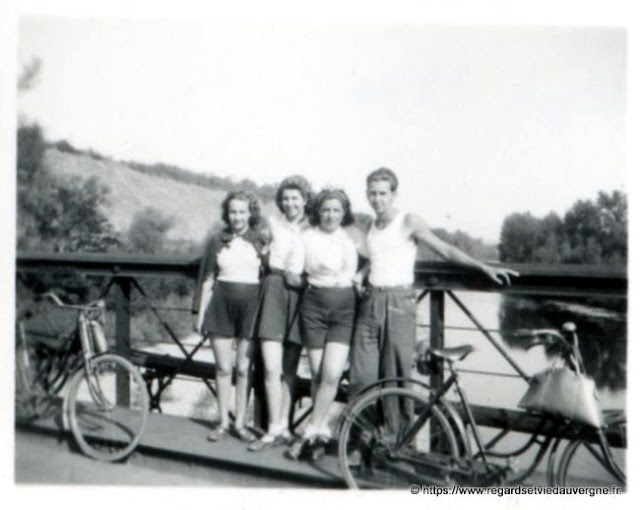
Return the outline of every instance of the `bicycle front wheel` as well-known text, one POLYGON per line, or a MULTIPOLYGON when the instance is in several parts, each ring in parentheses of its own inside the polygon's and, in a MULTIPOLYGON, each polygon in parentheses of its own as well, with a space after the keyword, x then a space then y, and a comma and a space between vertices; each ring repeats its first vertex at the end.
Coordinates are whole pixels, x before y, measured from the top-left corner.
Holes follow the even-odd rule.
POLYGON ((74 376, 69 387, 69 419, 72 432, 80 448, 87 455, 100 461, 116 461, 125 458, 136 448, 142 436, 149 410, 148 396, 144 382, 137 368, 127 360, 117 355, 105 354, 91 359, 87 369, 81 369, 74 376), (127 387, 129 397, 125 398, 127 387))
POLYGON ((444 468, 452 458, 460 456, 454 432, 444 414, 436 404, 429 404, 428 397, 405 388, 375 388, 363 395, 351 406, 346 408, 339 439, 338 451, 341 471, 349 487, 354 489, 369 488, 406 488, 415 483, 435 485, 445 483, 444 468))

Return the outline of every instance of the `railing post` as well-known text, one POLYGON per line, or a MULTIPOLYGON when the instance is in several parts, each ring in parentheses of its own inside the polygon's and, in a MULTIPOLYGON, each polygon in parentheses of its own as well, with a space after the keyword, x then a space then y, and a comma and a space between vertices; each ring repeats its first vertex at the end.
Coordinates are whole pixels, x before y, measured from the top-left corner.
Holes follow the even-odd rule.
MULTIPOLYGON (((432 290, 430 293, 430 347, 437 349, 444 347, 444 291, 440 290, 432 290)), ((442 386, 444 380, 443 367, 442 361, 438 361, 438 370, 431 374, 430 381, 432 388, 436 389, 442 386)))
MULTIPOLYGON (((430 299, 430 348, 437 349, 444 347, 444 291, 440 290, 432 290, 429 295, 430 299)), ((434 361, 438 367, 430 374, 430 384, 432 389, 436 390, 442 387, 444 380, 444 376, 443 369, 444 365, 442 360, 434 361)), ((433 452, 443 452, 443 446, 438 439, 439 435, 437 427, 431 429, 430 447, 433 452)))
MULTIPOLYGON (((116 343, 115 350, 117 354, 128 359, 130 347, 130 300, 131 282, 129 278, 119 277, 115 281, 115 331, 116 343)), ((118 405, 128 406, 130 402, 130 382, 127 377, 123 374, 118 373, 116 380, 116 400, 118 405)))

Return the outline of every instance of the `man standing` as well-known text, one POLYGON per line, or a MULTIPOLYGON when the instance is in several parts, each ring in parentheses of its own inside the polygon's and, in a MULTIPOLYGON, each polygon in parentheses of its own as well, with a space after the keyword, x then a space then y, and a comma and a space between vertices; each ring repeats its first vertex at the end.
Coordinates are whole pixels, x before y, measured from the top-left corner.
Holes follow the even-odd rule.
POLYGON ((365 255, 369 260, 368 286, 362 298, 355 329, 350 374, 350 387, 352 394, 384 377, 410 377, 415 345, 416 309, 415 293, 413 288, 417 243, 423 243, 438 254, 445 260, 480 270, 498 284, 510 283, 509 276, 518 276, 517 272, 507 269, 492 267, 477 260, 436 237, 420 217, 400 211, 395 205, 398 183, 396 175, 388 168, 380 168, 367 176, 367 197, 376 217, 366 234, 365 255))

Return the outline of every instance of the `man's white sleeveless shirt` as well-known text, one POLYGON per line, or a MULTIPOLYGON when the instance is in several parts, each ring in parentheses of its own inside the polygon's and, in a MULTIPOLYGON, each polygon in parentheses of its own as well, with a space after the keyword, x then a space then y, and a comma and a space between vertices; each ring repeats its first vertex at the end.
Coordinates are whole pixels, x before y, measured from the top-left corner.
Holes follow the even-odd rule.
POLYGON ((371 266, 369 277, 370 284, 374 286, 386 287, 408 285, 412 285, 414 281, 414 268, 417 251, 417 246, 405 224, 406 213, 399 211, 395 217, 386 227, 381 229, 375 226, 375 221, 370 227, 366 237, 366 246, 371 266))

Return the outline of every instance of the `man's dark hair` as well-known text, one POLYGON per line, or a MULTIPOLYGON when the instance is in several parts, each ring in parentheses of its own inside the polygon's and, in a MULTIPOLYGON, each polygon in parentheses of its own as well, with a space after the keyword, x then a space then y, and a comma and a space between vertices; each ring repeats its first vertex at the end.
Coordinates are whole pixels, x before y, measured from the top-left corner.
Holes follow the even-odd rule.
POLYGON ((386 181, 390 183, 392 193, 396 191, 399 183, 396 174, 391 170, 385 167, 382 167, 368 174, 366 181, 368 187, 372 182, 379 181, 386 181))

